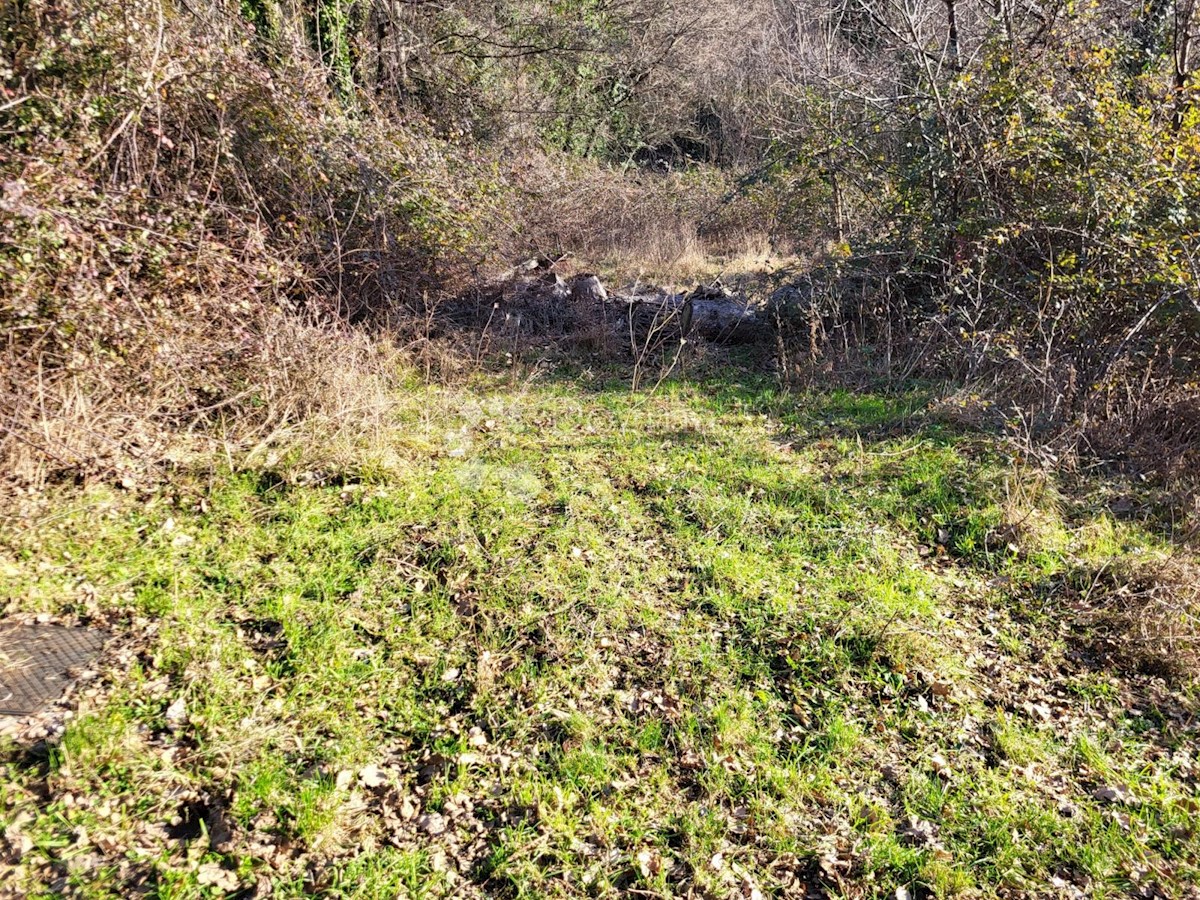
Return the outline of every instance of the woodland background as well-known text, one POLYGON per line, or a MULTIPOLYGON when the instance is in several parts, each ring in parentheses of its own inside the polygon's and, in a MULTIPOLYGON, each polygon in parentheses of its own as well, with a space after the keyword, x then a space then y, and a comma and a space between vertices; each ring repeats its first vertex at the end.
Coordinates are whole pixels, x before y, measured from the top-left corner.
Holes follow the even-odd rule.
POLYGON ((775 369, 783 381, 931 378, 960 387, 964 417, 1003 424, 1056 459, 1079 451, 1179 475, 1200 435, 1197 400, 1199 112, 1194 103, 1195 0, 1091 3, 1000 0, 760 0, 698 4, 672 0, 417 2, 413 0, 267 0, 112 3, 101 0, 6 0, 0 12, 0 173, 5 217, 0 228, 2 455, 17 480, 72 479, 158 460, 180 434, 217 436, 244 450, 279 440, 296 424, 362 407, 344 388, 387 376, 386 355, 398 351, 449 377, 464 361, 436 310, 520 257, 564 253, 606 272, 686 277, 700 260, 757 252, 781 261, 793 293, 778 314, 775 369))

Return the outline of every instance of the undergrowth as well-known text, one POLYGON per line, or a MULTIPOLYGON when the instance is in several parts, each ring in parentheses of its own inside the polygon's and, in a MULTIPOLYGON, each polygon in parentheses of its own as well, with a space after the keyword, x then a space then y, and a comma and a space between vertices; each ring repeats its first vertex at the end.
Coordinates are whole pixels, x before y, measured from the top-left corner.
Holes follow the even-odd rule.
POLYGON ((303 34, 280 30, 268 51, 244 11, 224 2, 118 4, 98 0, 36 1, 1 6, 3 103, 0 107, 0 280, 1 455, 10 488, 150 471, 192 448, 193 438, 244 452, 340 408, 355 408, 345 392, 357 379, 371 385, 389 353, 396 365, 421 364, 432 378, 464 367, 471 356, 452 336, 433 346, 439 304, 533 253, 572 253, 582 261, 627 263, 637 247, 659 272, 681 257, 740 245, 750 232, 733 211, 702 240, 699 225, 730 186, 723 174, 658 177, 636 183, 592 161, 572 161, 527 141, 483 147, 462 133, 377 95, 331 90, 327 60, 306 47, 303 34))

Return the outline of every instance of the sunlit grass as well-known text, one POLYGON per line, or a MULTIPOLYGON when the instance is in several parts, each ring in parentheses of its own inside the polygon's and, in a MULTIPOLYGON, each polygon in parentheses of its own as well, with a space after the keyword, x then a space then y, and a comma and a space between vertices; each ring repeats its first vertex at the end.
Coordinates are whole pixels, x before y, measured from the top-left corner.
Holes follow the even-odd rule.
POLYGON ((1118 895, 1148 870, 1164 894, 1182 897, 1200 852, 1186 813, 1196 801, 1178 732, 1132 708, 1125 679, 1079 667, 1064 613, 1045 594, 1049 578, 1116 555, 1159 553, 1167 545, 1153 528, 1074 508, 986 435, 958 433, 920 419, 925 394, 789 396, 747 376, 745 382, 671 382, 653 396, 570 381, 421 390, 401 399, 389 448, 367 447, 357 465, 315 467, 319 454, 200 477, 142 496, 101 488, 63 497, 41 526, 4 536, 7 611, 106 620, 135 646, 42 760, 13 749, 6 757, 0 825, 33 838, 10 875, 31 894, 66 893, 119 895, 138 879, 154 897, 217 895, 213 865, 248 886, 267 879, 278 896, 595 896, 637 888, 661 896, 749 890, 895 896, 897 887, 939 896, 1041 894, 1056 880, 1095 895, 1118 895), (1137 798, 1129 808, 1092 797, 1113 782, 1137 798), (209 818, 178 822, 190 803, 209 818))

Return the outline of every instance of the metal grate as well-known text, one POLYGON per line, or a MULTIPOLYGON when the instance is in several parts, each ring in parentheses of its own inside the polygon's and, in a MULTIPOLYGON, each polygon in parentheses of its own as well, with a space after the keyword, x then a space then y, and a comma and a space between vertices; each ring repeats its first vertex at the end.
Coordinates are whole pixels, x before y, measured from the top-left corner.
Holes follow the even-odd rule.
POLYGON ((32 715, 61 696, 79 672, 96 659, 108 637, 108 633, 98 630, 48 625, 26 625, 0 629, 0 714, 18 716, 32 715))

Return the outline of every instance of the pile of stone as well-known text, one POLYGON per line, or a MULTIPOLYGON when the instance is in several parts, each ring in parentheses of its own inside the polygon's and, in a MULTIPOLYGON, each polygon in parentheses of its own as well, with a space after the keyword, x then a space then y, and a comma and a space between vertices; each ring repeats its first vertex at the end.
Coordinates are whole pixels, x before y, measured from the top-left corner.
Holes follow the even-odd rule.
POLYGON ((702 338, 716 343, 746 343, 760 340, 769 333, 763 307, 717 282, 680 293, 654 288, 636 288, 627 294, 609 290, 597 274, 584 273, 566 277, 556 271, 557 260, 534 258, 515 265, 500 282, 501 305, 522 316, 521 321, 535 332, 540 324, 554 331, 568 325, 593 325, 602 321, 623 343, 632 340, 640 346, 649 343, 676 343, 680 339, 702 338), (537 313, 532 307, 539 304, 552 308, 537 313))

